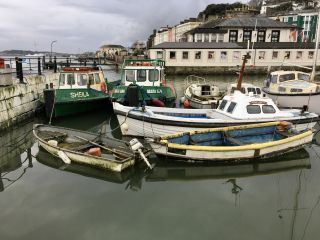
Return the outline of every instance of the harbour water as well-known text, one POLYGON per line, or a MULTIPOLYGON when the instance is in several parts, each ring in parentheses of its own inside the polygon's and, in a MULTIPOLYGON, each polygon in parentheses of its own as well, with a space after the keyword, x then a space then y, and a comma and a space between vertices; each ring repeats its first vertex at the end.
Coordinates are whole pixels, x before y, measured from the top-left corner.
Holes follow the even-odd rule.
MULTIPOLYGON (((156 164, 153 171, 145 171, 143 164, 122 173, 112 173, 93 169, 79 165, 65 165, 39 148, 37 143, 33 139, 31 130, 33 122, 45 122, 45 119, 37 119, 17 127, 8 133, 1 133, 0 171, 1 175, 0 194, 0 239, 105 239, 241 239, 305 239, 309 240, 318 239, 319 233, 318 227, 320 219, 320 191, 319 187, 320 177, 320 147, 315 144, 303 150, 280 157, 273 162, 257 162, 238 165, 205 165, 178 163, 171 163, 163 159, 150 159, 156 164)), ((96 112, 57 120, 52 124, 97 132, 103 124, 107 124, 109 132, 117 126, 117 120, 111 112, 96 112)), ((180 95, 183 91, 183 77, 171 77, 180 95)), ((223 79, 221 75, 217 81, 221 84, 226 81, 233 82, 236 76, 228 76, 223 79)), ((245 81, 261 85, 263 77, 257 78, 253 77, 245 81)), ((107 78, 119 78, 118 74, 112 70, 106 70, 107 78)), ((119 131, 112 134, 120 138, 119 131)))

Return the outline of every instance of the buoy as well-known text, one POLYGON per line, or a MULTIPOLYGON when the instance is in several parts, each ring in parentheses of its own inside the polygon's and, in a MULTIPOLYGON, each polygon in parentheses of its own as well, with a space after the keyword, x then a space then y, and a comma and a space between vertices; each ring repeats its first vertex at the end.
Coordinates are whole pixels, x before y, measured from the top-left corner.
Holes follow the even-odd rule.
POLYGON ((94 148, 90 148, 87 152, 88 154, 94 156, 101 157, 101 149, 98 147, 92 147, 94 148))
POLYGON ((190 103, 188 99, 186 99, 183 103, 184 108, 189 108, 190 107, 190 103))
POLYGON ((151 102, 152 105, 155 106, 160 107, 164 107, 165 106, 164 102, 158 99, 152 99, 151 102))
POLYGON ((183 103, 185 102, 186 98, 184 96, 180 98, 180 102, 183 103))

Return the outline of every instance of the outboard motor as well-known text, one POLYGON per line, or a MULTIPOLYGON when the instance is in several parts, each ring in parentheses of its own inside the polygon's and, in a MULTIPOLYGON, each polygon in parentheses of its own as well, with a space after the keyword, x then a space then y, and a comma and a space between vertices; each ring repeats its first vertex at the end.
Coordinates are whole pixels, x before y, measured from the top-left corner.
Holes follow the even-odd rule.
POLYGON ((139 86, 134 84, 130 84, 127 89, 126 95, 127 97, 128 106, 132 106, 137 107, 139 106, 139 86))

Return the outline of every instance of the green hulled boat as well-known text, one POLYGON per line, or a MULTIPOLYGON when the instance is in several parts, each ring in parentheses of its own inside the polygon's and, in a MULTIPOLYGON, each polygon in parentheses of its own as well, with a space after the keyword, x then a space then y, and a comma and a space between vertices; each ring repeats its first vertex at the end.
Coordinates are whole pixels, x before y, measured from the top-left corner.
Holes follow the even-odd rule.
POLYGON ((52 84, 46 86, 44 93, 44 103, 47 117, 58 117, 76 114, 102 108, 112 107, 109 100, 108 90, 102 70, 96 67, 66 67, 60 73, 59 78, 58 87, 54 88, 52 84))
POLYGON ((121 80, 121 85, 113 86, 113 90, 111 92, 112 100, 120 103, 124 105, 134 106, 138 106, 144 103, 148 105, 173 107, 175 105, 176 97, 176 93, 172 84, 166 82, 164 73, 165 65, 165 61, 154 59, 126 59, 122 65, 121 80))

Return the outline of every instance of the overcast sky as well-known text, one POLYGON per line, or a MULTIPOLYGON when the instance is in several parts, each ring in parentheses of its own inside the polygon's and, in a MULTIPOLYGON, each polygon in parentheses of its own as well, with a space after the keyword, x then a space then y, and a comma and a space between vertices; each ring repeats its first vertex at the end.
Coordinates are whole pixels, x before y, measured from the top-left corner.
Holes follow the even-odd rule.
POLYGON ((146 40, 151 33, 153 29, 168 25, 172 26, 189 17, 196 17, 200 11, 204 10, 207 5, 212 3, 231 2, 235 1, 211 0, 0 0, 0 50, 16 49, 46 51, 50 51, 50 45, 53 40, 58 40, 53 46, 53 51, 61 52, 76 53, 87 51, 96 51, 103 44, 120 44, 124 46, 129 46, 136 40, 146 40))

